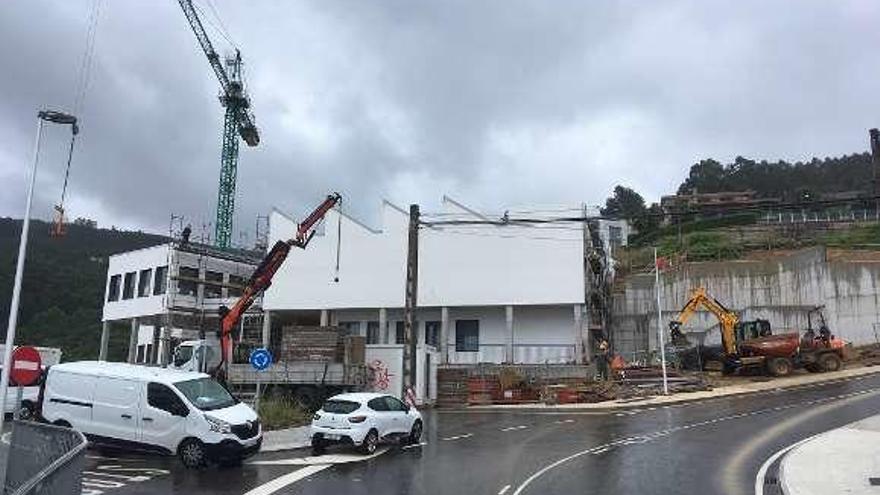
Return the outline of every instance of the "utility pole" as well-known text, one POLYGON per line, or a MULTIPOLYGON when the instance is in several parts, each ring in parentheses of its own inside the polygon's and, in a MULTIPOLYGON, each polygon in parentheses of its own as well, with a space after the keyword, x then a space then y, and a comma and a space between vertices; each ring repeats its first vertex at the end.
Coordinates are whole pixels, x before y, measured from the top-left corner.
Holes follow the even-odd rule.
POLYGON ((655 287, 657 303, 658 341, 661 359, 664 395, 669 395, 667 373, 665 352, 664 331, 662 321, 661 290, 660 286, 659 267, 657 249, 655 246, 654 251, 655 287))
POLYGON ((418 204, 411 204, 410 209, 407 261, 405 292, 404 329, 403 370, 404 398, 414 398, 414 388, 416 381, 416 339, 414 327, 417 304, 418 270, 418 230, 420 219, 420 213, 418 204))
POLYGON ((872 153, 872 194, 875 199, 875 212, 880 210, 880 187, 880 131, 876 128, 869 129, 870 142, 872 153))

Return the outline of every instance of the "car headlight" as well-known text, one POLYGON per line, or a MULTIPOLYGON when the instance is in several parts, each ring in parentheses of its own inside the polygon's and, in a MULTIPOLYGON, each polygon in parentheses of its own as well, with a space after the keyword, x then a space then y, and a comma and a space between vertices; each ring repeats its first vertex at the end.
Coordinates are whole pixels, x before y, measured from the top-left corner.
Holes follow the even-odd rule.
POLYGON ((227 434, 231 433, 231 425, 224 421, 205 414, 205 418, 209 425, 210 431, 219 433, 223 434, 227 434))

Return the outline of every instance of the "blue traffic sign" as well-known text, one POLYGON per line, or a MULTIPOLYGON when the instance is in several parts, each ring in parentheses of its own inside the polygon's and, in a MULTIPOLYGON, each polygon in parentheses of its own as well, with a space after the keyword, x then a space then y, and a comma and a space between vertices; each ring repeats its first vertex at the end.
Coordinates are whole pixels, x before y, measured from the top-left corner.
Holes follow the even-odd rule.
POLYGON ((270 367, 272 363, 272 355, 266 348, 259 348, 252 351, 249 358, 249 361, 253 368, 258 371, 264 371, 270 367))

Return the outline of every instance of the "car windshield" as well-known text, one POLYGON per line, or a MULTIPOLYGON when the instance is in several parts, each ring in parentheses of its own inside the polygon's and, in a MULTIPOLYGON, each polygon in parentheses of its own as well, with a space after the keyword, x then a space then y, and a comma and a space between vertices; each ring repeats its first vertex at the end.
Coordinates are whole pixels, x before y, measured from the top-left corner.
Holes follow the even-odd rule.
POLYGON ((230 395, 228 391, 217 382, 210 378, 201 378, 174 383, 175 387, 197 408, 204 411, 219 409, 231 406, 237 403, 237 400, 230 395))
POLYGON ((323 411, 328 413, 343 414, 347 414, 357 410, 360 406, 360 404, 356 402, 343 400, 328 400, 322 407, 323 411))

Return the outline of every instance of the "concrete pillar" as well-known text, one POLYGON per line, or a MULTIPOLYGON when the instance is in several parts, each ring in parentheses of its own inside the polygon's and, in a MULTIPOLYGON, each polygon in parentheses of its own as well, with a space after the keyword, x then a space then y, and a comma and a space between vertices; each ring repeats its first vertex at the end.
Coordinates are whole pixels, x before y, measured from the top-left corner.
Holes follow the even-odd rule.
POLYGON ((102 321, 102 329, 99 352, 99 361, 106 361, 107 357, 109 341, 110 321, 102 321))
POLYGON ((379 334, 380 342, 386 344, 391 343, 389 334, 388 330, 387 319, 387 308, 379 308, 379 334))
POLYGON ((265 348, 269 348, 271 340, 271 312, 267 310, 264 313, 263 319, 262 334, 262 346, 265 348))
POLYGON ((338 311, 332 310, 328 313, 330 313, 330 320, 329 324, 334 327, 338 327, 339 324, 338 311))
POLYGON ((170 357, 170 335, 169 326, 166 324, 161 326, 159 349, 160 347, 159 359, 159 363, 163 368, 168 366, 170 357))
POLYGON ((441 307, 441 314, 440 343, 440 362, 444 364, 449 363, 449 354, 448 350, 449 344, 448 340, 449 338, 449 311, 448 307, 441 307))
POLYGON ((138 342, 139 322, 137 318, 132 318, 130 321, 130 336, 127 363, 135 363, 136 359, 138 342))
POLYGON ((507 305, 505 308, 505 314, 507 334, 507 342, 505 356, 505 362, 510 363, 514 363, 514 310, 512 305, 507 305))
POLYGON ((583 315, 582 311, 583 307, 579 304, 575 304, 573 307, 573 315, 575 342, 575 359, 577 364, 581 364, 584 362, 585 338, 584 334, 583 315))
POLYGON ((325 327, 329 325, 329 314, 328 310, 324 309, 322 309, 320 313, 320 325, 321 327, 325 327))
POLYGON ((145 356, 145 361, 155 364, 160 364, 160 345, 161 341, 160 337, 161 331, 161 325, 155 324, 153 326, 153 333, 152 340, 153 344, 152 349, 152 356, 145 356))

